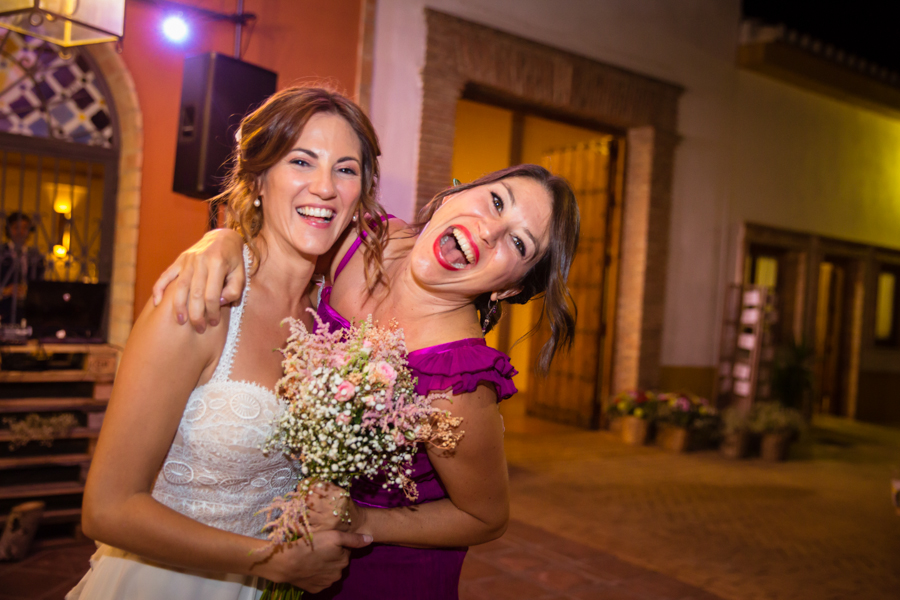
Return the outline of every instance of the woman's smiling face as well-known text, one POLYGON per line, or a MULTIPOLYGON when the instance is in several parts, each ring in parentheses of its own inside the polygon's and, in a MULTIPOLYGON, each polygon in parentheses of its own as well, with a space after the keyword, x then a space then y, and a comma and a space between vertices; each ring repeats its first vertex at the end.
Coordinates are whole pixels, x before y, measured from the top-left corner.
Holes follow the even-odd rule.
POLYGON ((303 255, 313 260, 329 250, 352 219, 361 193, 361 158, 360 141, 351 126, 340 116, 330 113, 317 113, 310 117, 292 149, 264 174, 261 189, 264 216, 261 233, 269 243, 287 242, 303 255))
POLYGON ((466 298, 473 298, 485 292, 496 292, 500 299, 517 293, 517 284, 543 255, 547 248, 552 206, 551 196, 541 183, 531 178, 519 176, 468 189, 448 196, 420 235, 412 252, 412 267, 415 278, 424 287, 438 291, 458 293, 466 298))

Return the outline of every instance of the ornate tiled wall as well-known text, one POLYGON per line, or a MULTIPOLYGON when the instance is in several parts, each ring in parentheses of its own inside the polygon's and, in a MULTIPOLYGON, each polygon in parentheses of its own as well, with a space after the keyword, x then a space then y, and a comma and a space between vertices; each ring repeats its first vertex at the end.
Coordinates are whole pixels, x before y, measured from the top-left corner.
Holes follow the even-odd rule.
POLYGON ((27 136, 48 137, 79 143, 113 148, 114 123, 108 102, 89 63, 78 50, 64 51, 40 39, 24 37, 8 30, 0 30, 5 41, 0 56, 0 131, 27 136))

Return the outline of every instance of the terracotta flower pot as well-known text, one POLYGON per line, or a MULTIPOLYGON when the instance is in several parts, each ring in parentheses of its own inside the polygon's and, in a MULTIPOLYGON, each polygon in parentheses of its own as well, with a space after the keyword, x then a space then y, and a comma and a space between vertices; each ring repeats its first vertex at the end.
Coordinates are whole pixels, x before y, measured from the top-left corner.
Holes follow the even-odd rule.
POLYGON ((745 458, 749 455, 750 435, 748 431, 737 431, 731 433, 725 434, 720 445, 720 451, 724 456, 734 459, 740 459, 745 458))
POLYGON ((659 425, 656 436, 656 444, 665 449, 674 452, 685 452, 689 450, 691 445, 691 433, 688 428, 663 423, 659 425))
POLYGON ((781 461, 785 460, 792 434, 789 432, 772 432, 763 434, 761 442, 760 455, 762 459, 772 461, 781 461))
POLYGON ((647 420, 632 416, 626 416, 622 418, 622 438, 625 443, 638 446, 646 444, 648 439, 649 429, 649 421, 647 420))
POLYGON ((607 424, 608 426, 608 430, 612 433, 621 435, 623 418, 618 416, 609 419, 607 424))

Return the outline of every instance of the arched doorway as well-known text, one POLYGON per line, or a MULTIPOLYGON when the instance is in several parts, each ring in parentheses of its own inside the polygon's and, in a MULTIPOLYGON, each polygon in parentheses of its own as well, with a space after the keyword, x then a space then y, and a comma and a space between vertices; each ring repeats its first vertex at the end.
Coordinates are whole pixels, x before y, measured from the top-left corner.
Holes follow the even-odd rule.
MULTIPOLYGON (((0 223, 5 231, 7 222, 25 217, 34 229, 27 242, 32 256, 43 262, 42 279, 110 284, 113 290, 106 309, 110 326, 104 329, 111 342, 123 344, 130 322, 133 269, 121 268, 129 253, 117 248, 117 215, 122 203, 119 186, 123 150, 122 133, 117 108, 123 98, 136 109, 137 103, 132 89, 110 91, 106 75, 122 71, 127 84, 131 83, 120 57, 110 48, 62 50, 48 43, 6 31, 0 39, 0 223), (122 279, 127 280, 128 327, 122 327, 122 279), (98 66, 97 54, 106 65, 98 66)), ((125 145, 132 147, 141 140, 132 134, 125 145)), ((132 218, 135 241, 137 222, 132 218)), ((133 133, 133 123, 124 128, 133 133)), ((140 160, 133 167, 139 172, 140 160)), ((137 195, 131 202, 137 206, 137 195)))

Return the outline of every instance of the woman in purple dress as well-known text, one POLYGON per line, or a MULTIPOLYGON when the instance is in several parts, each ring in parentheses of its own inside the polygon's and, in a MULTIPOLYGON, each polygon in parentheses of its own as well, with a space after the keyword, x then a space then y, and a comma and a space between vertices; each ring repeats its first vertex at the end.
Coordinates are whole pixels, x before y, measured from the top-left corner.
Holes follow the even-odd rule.
MULTIPOLYGON (((375 545, 354 554, 342 580, 315 598, 384 599, 392 598, 449 600, 457 598, 459 577, 467 546, 494 540, 506 530, 509 509, 507 468, 503 448, 503 426, 497 403, 516 392, 512 379, 516 372, 506 355, 486 346, 483 335, 499 320, 502 302, 523 303, 543 293, 543 317, 549 320, 552 333, 542 352, 541 368, 546 368, 558 347, 571 341, 575 324, 567 303, 566 277, 577 246, 579 223, 577 204, 568 184, 539 166, 523 165, 496 172, 440 193, 422 212, 421 225, 411 227, 396 219, 389 220, 390 238, 384 252, 384 278, 372 283, 355 235, 340 244, 320 297, 317 314, 333 328, 370 315, 382 323, 395 319, 404 330, 411 368, 418 381, 418 393, 431 395, 434 405, 462 418, 463 439, 452 453, 430 448, 415 455, 411 472, 420 493, 413 507, 400 490, 384 489, 378 480, 353 485, 350 530, 374 536, 375 545)), ((204 267, 183 269, 184 288, 197 270, 192 298, 220 297, 215 274, 240 270, 240 239, 230 232, 214 232, 212 242, 188 257, 204 267), (206 290, 208 271, 211 290, 206 290)), ((236 299, 231 283, 223 294, 226 300, 236 299)), ((172 277, 164 275, 157 287, 172 277)))

